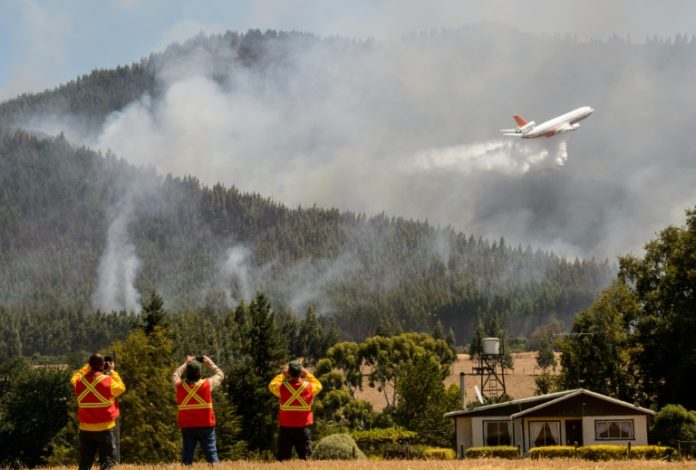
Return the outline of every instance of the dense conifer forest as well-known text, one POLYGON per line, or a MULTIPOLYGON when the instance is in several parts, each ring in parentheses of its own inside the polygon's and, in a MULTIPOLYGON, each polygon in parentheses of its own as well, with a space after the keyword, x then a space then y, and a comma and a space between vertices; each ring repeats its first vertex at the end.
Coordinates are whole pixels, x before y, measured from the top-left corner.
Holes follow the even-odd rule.
POLYGON ((162 177, 152 170, 136 169, 118 158, 71 146, 63 137, 39 137, 16 131, 4 135, 0 144, 2 188, 0 290, 3 313, 2 354, 48 354, 77 348, 90 350, 99 344, 91 333, 75 334, 85 316, 94 315, 93 299, 100 261, 114 215, 124 203, 131 211, 127 231, 142 266, 134 280, 137 292, 158 291, 172 311, 192 309, 221 313, 245 298, 243 274, 256 273, 257 281, 278 309, 301 315, 313 304, 327 321, 335 323, 346 338, 360 339, 374 333, 378 326, 392 331, 431 330, 438 320, 465 344, 477 323, 499 315, 510 330, 522 335, 553 318, 569 321, 576 312, 586 307, 612 274, 607 262, 562 259, 549 253, 507 245, 504 239, 491 241, 423 222, 390 217, 384 214, 372 216, 316 207, 291 209, 269 199, 222 186, 206 187, 193 178, 162 177), (233 246, 245 246, 245 263, 236 274, 221 268, 233 246), (52 339, 35 336, 50 323, 52 339), (306 290, 306 303, 297 300, 306 290))
POLYGON ((608 284, 614 269, 609 261, 566 259, 530 246, 513 246, 504 239, 488 240, 475 234, 384 214, 370 215, 314 206, 290 208, 270 198, 218 184, 210 187, 193 178, 159 174, 156 168, 136 168, 110 152, 102 153, 70 143, 63 133, 55 136, 26 131, 35 116, 67 116, 87 128, 100 126, 107 116, 143 94, 155 96, 159 93, 155 72, 161 64, 200 48, 214 51, 221 67, 263 67, 283 61, 288 53, 323 41, 348 51, 372 47, 370 42, 318 38, 308 34, 251 31, 245 34, 230 33, 220 36, 201 36, 132 64, 111 70, 97 70, 44 93, 22 95, 0 106, 0 306, 6 319, 0 328, 0 356, 59 353, 63 348, 93 350, 100 341, 75 333, 81 318, 121 311, 103 332, 110 339, 120 337, 126 326, 119 326, 129 311, 139 311, 141 298, 156 290, 171 311, 193 310, 221 314, 262 291, 277 309, 302 317, 311 305, 325 322, 336 326, 344 338, 360 340, 378 331, 431 331, 438 322, 447 330, 451 329, 458 344, 467 344, 476 325, 498 319, 513 336, 527 335, 537 326, 557 318, 569 326, 574 315, 589 305, 597 291, 608 284), (109 292, 111 303, 99 301, 111 287, 101 270, 115 270, 120 292, 109 292), (50 324, 51 335, 40 339, 40 331, 50 324), (120 259, 119 267, 107 265, 120 259))

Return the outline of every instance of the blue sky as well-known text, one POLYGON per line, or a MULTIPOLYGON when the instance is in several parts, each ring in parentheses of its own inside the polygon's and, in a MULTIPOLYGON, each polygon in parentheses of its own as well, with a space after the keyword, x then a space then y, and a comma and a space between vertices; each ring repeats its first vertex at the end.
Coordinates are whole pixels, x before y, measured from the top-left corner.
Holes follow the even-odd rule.
POLYGON ((650 1, 636 0, 591 0, 579 1, 557 0, 442 0, 430 1, 406 0, 212 0, 197 2, 190 0, 5 0, 0 3, 0 99, 7 99, 22 93, 51 88, 97 68, 109 68, 134 62, 174 41, 181 41, 201 31, 211 33, 229 30, 243 32, 250 28, 309 31, 323 36, 336 34, 349 37, 387 39, 409 32, 455 27, 483 21, 507 23, 521 30, 548 33, 570 33, 582 38, 605 38, 614 33, 641 41, 648 35, 656 34, 664 36, 696 32, 696 3, 685 0, 650 1))

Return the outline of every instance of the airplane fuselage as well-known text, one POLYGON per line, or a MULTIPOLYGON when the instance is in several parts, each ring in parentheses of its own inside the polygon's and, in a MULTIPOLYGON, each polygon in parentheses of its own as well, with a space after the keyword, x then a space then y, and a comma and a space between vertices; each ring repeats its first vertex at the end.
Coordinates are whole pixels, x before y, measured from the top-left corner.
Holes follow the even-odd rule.
POLYGON ((557 134, 576 130, 579 126, 578 122, 590 116, 595 110, 588 106, 584 106, 544 122, 538 125, 532 121, 528 122, 516 114, 514 117, 519 127, 516 129, 508 129, 500 131, 505 135, 519 137, 525 139, 545 137, 551 137, 557 134))

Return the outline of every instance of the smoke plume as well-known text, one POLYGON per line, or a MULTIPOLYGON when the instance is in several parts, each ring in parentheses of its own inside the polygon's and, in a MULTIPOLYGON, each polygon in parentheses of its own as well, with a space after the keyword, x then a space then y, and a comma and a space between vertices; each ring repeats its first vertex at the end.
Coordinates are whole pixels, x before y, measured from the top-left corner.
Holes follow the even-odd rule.
POLYGON ((110 224, 107 235, 106 246, 99 263, 97 282, 97 287, 92 299, 93 307, 103 311, 122 310, 140 312, 140 298, 135 286, 135 279, 140 265, 140 261, 136 254, 134 246, 131 242, 128 233, 128 226, 131 216, 131 204, 127 202, 110 224))

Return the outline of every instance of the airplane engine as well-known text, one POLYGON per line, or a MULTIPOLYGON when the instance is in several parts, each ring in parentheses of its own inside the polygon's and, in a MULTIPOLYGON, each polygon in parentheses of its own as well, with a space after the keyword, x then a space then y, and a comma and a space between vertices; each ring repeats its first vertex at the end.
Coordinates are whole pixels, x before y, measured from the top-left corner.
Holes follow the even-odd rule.
POLYGON ((580 124, 579 123, 575 123, 571 125, 572 129, 573 130, 577 130, 580 126, 580 124))

